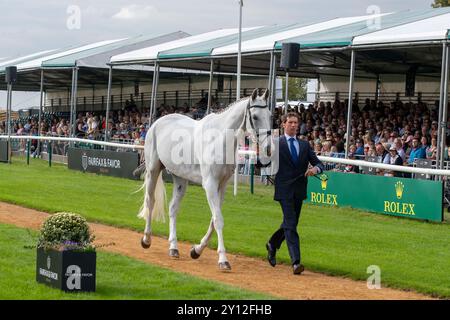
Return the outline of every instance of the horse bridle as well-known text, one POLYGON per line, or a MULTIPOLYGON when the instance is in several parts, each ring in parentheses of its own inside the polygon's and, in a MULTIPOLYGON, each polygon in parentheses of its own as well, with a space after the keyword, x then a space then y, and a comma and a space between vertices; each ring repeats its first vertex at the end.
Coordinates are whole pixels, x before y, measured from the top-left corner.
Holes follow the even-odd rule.
MULTIPOLYGON (((256 142, 259 149, 260 132, 256 130, 252 117, 251 112, 252 107, 253 108, 268 108, 268 105, 250 105, 251 98, 249 101, 246 107, 246 111, 243 123, 245 127, 246 131, 247 129, 247 117, 248 117, 250 125, 250 129, 256 133, 256 142)), ((266 167, 270 165, 271 165, 271 161, 264 165, 259 161, 259 158, 257 158, 257 162, 256 167, 266 167)), ((269 131, 266 131, 266 138, 269 138, 271 135, 271 130, 267 130, 269 131)))
MULTIPOLYGON (((259 131, 258 133, 254 125, 253 120, 251 116, 251 111, 249 111, 253 108, 259 108, 263 109, 264 108, 268 108, 268 105, 250 105, 250 100, 251 100, 250 98, 246 108, 246 112, 244 120, 244 125, 246 125, 246 121, 247 117, 248 117, 251 129, 250 127, 250 129, 256 132, 256 136, 258 143, 259 141, 259 131)), ((265 133, 268 137, 271 136, 271 130, 269 130, 265 133)))

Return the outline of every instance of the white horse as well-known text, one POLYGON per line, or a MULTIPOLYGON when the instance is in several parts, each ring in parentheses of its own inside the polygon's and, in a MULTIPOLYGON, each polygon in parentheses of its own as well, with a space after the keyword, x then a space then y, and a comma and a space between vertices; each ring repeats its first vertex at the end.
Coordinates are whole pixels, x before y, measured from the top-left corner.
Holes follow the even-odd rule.
MULTIPOLYGON (((193 259, 199 258, 209 241, 215 229, 218 237, 218 261, 219 269, 223 271, 231 270, 231 266, 227 260, 223 237, 224 222, 221 210, 227 183, 234 172, 237 147, 238 132, 253 130, 257 132, 261 130, 270 135, 271 114, 267 102, 269 93, 267 89, 262 96, 258 96, 258 89, 255 89, 250 97, 244 98, 236 102, 220 113, 207 115, 202 120, 196 121, 186 116, 175 114, 167 115, 157 120, 151 127, 146 137, 144 152, 146 170, 144 183, 145 191, 144 203, 138 217, 147 219, 145 229, 141 244, 145 248, 149 248, 151 244, 151 222, 153 218, 159 220, 164 219, 165 197, 165 190, 162 178, 162 171, 165 167, 173 176, 173 197, 169 205, 170 230, 169 241, 169 256, 179 258, 176 231, 176 218, 180 203, 185 193, 189 181, 201 184, 205 191, 212 216, 207 233, 198 244, 192 247, 190 254, 193 259)), ((268 149, 268 139, 264 139, 260 146, 268 149)))

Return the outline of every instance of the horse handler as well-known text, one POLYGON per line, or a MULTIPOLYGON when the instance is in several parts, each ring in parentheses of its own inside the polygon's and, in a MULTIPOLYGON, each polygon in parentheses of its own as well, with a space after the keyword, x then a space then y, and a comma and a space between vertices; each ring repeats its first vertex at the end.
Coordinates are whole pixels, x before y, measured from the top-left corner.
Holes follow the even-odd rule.
POLYGON ((275 187, 274 200, 279 201, 283 214, 283 221, 280 227, 271 237, 266 246, 268 253, 268 260, 271 266, 275 267, 276 263, 276 252, 280 247, 285 239, 287 245, 293 268, 293 274, 298 275, 304 271, 304 267, 301 263, 299 236, 297 231, 297 227, 303 201, 306 197, 307 189, 307 177, 321 173, 324 169, 324 167, 311 148, 308 142, 297 139, 296 135, 299 124, 299 114, 291 112, 283 116, 282 120, 282 124, 284 131, 284 135, 280 137, 279 144, 279 168, 275 178, 275 187), (308 168, 310 163, 313 167, 308 168))

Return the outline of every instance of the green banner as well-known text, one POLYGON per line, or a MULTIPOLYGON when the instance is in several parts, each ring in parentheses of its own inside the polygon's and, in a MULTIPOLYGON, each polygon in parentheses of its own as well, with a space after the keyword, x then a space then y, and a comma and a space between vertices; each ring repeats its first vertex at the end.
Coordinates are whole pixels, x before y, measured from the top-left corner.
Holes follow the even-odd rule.
POLYGON ((0 140, 0 162, 8 162, 8 142, 5 140, 0 140))
POLYGON ((354 174, 334 172, 325 172, 329 180, 323 179, 309 178, 308 185, 307 202, 314 204, 334 206, 346 206, 384 214, 410 218, 424 220, 435 221, 439 222, 443 221, 443 186, 442 182, 436 181, 389 177, 358 174, 354 174))
POLYGON ((119 177, 133 179, 139 179, 133 176, 133 171, 139 166, 139 155, 135 152, 118 152, 90 149, 68 148, 68 168, 70 169, 119 177))

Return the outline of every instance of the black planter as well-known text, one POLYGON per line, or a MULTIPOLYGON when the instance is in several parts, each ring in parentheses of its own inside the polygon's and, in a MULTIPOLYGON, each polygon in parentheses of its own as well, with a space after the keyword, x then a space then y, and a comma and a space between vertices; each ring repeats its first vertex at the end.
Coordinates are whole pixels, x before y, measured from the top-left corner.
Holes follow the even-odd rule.
POLYGON ((45 250, 42 248, 37 248, 36 271, 36 281, 69 292, 80 292, 95 291, 96 285, 96 252, 79 252, 71 250, 63 251, 51 250, 45 250))

